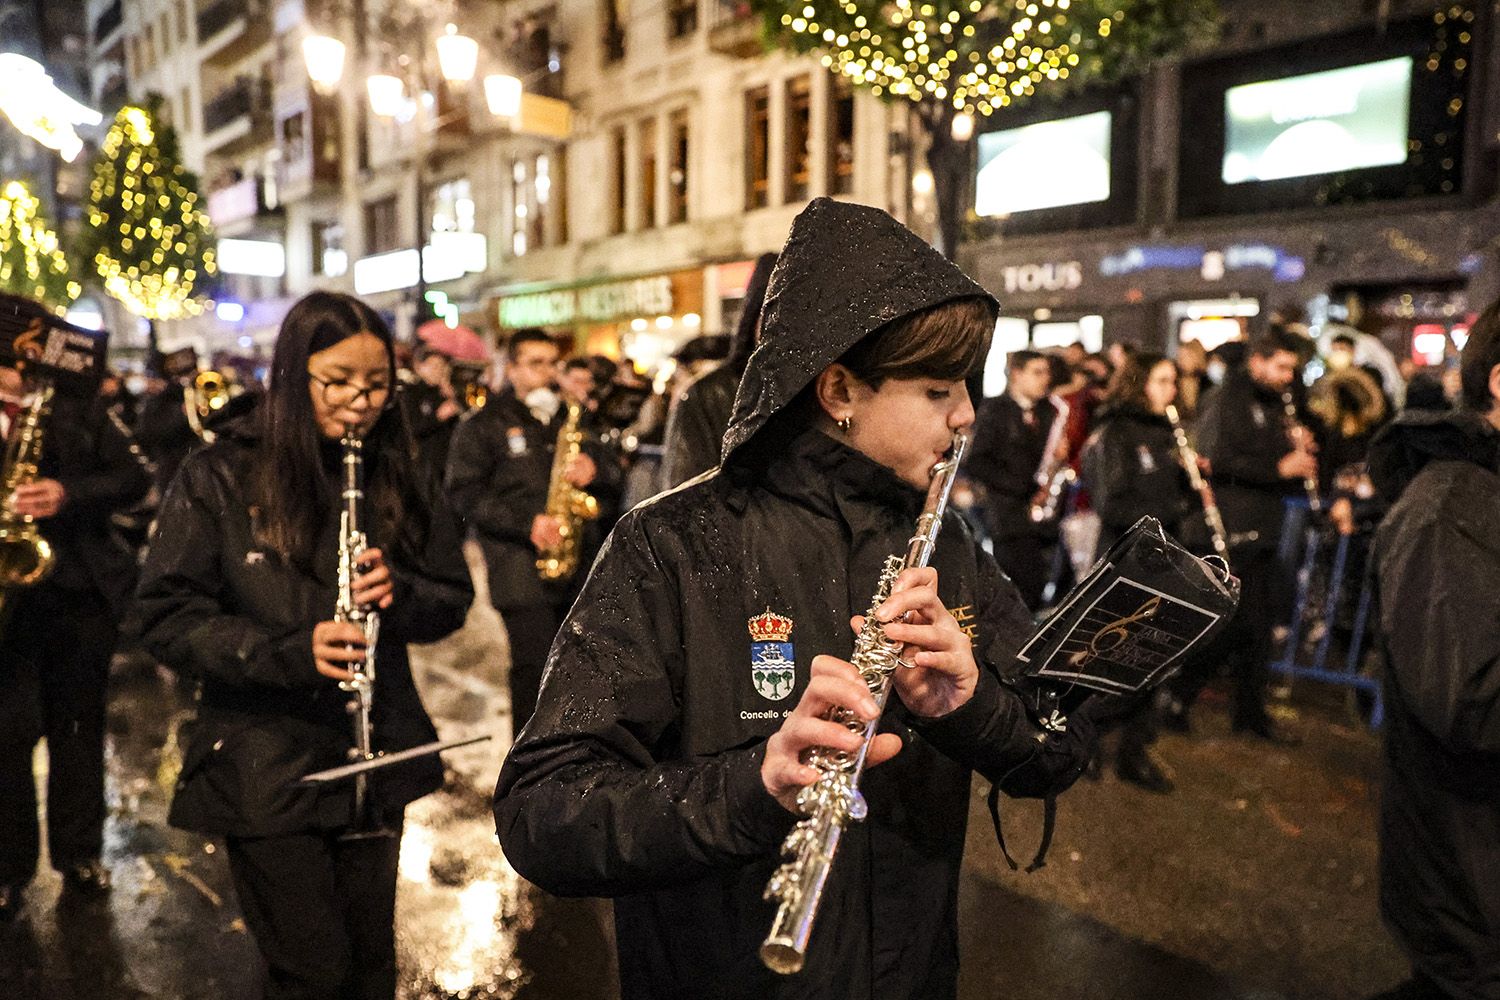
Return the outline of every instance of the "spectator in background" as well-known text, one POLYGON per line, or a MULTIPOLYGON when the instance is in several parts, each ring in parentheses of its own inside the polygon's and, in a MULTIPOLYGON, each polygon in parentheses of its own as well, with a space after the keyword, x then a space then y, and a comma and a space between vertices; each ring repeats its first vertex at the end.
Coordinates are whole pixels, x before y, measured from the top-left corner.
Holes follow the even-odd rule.
POLYGON ((457 400, 452 380, 453 366, 449 356, 424 343, 417 345, 412 354, 411 375, 401 380, 397 398, 423 464, 438 481, 442 476, 452 436, 462 409, 457 400))
POLYGON ((1175 361, 1179 370, 1177 407, 1183 421, 1190 425, 1195 422, 1201 405, 1203 395, 1210 386, 1207 374, 1208 356, 1201 342, 1196 340, 1186 340, 1179 344, 1175 361))
POLYGON ((558 378, 558 387, 564 399, 578 404, 591 414, 597 411, 599 403, 595 392, 596 388, 594 367, 589 358, 573 357, 563 362, 558 378))

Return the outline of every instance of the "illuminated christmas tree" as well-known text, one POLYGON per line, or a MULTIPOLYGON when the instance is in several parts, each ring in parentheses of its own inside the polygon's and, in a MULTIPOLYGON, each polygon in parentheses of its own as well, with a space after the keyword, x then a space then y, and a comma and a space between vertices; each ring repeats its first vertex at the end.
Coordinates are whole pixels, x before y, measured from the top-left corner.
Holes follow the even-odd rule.
POLYGON ((11 181, 0 188, 0 291, 38 300, 61 313, 78 297, 82 288, 72 279, 70 264, 54 232, 48 228, 40 215, 40 203, 20 181, 11 181))
POLYGON ((206 304, 201 285, 215 270, 213 240, 207 215, 200 209, 196 178, 180 163, 175 134, 169 125, 159 124, 153 107, 126 106, 117 114, 94 165, 88 204, 88 220, 93 261, 107 291, 135 314, 154 321, 176 319, 201 314, 206 304))
POLYGON ((962 139, 954 137, 953 122, 960 114, 984 116, 1049 90, 1113 80, 1142 70, 1150 63, 1214 41, 1219 21, 1218 0, 750 0, 750 7, 760 16, 767 42, 801 52, 822 52, 822 64, 881 97, 913 101, 928 139, 928 159, 933 175, 944 251, 953 254, 961 224, 961 187, 967 177, 969 158, 962 139))

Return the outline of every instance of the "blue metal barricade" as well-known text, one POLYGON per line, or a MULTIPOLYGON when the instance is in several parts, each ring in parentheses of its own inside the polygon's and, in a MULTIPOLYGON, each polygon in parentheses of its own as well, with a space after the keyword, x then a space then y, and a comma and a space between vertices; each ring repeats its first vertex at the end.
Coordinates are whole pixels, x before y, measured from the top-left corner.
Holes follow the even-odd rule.
POLYGON ((1365 674, 1360 669, 1372 599, 1370 580, 1346 581, 1354 536, 1333 534, 1310 525, 1298 531, 1306 522, 1305 504, 1303 511, 1290 506, 1283 539, 1302 537, 1304 552, 1297 578, 1296 595, 1282 658, 1272 662, 1271 669, 1286 676, 1345 686, 1371 698, 1369 724, 1376 729, 1383 723, 1383 696, 1379 677, 1365 674), (1348 647, 1341 665, 1328 665, 1337 626, 1340 602, 1346 586, 1357 583, 1360 587, 1348 647), (1304 638, 1309 632, 1309 620, 1320 627, 1309 660, 1302 660, 1304 638), (1333 549, 1326 584, 1318 586, 1319 561, 1332 541, 1333 549))

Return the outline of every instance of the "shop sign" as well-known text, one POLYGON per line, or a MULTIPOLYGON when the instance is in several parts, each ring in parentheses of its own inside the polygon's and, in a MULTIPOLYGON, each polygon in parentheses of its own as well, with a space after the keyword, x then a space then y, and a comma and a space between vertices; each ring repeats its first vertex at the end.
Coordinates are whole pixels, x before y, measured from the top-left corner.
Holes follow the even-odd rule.
POLYGON ((501 327, 512 328, 535 326, 564 326, 579 322, 604 322, 633 317, 666 315, 674 312, 674 297, 670 274, 571 288, 506 296, 499 304, 499 319, 501 327))
POLYGON ((1122 276, 1146 270, 1188 270, 1201 268, 1204 256, 1204 248, 1200 246, 1166 246, 1133 246, 1121 253, 1103 258, 1100 264, 1100 273, 1106 277, 1122 276))
POLYGON ((1003 267, 1002 272, 1005 293, 1074 290, 1083 284, 1083 267, 1080 261, 1066 261, 1041 264, 1027 264, 1003 267))

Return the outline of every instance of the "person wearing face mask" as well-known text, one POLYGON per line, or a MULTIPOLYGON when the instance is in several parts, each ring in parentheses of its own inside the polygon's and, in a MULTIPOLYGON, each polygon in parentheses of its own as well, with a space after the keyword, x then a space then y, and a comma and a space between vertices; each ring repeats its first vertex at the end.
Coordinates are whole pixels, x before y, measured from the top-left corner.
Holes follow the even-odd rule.
POLYGON ((443 767, 432 755, 370 773, 364 816, 356 816, 354 782, 302 787, 306 775, 346 763, 355 741, 344 683, 366 655, 364 631, 355 623, 335 620, 342 501, 342 437, 363 438, 364 525, 369 541, 351 584, 354 603, 379 613, 371 749, 387 753, 435 741, 436 734, 412 681, 405 644, 433 642, 461 627, 473 596, 456 521, 420 466, 392 395, 396 373, 391 335, 377 313, 353 297, 319 291, 294 304, 282 325, 273 357, 269 390, 254 412, 224 427, 216 443, 187 458, 163 501, 138 590, 144 645, 162 662, 199 682, 199 698, 168 820, 175 826, 224 838, 236 896, 265 964, 267 998, 348 997, 391 1000, 396 980, 393 926, 397 858, 404 805, 440 787, 443 767))
POLYGON ((906 570, 878 613, 913 667, 897 671, 862 785, 869 817, 847 829, 825 888, 803 970, 781 978, 756 959, 776 908, 761 895, 796 818, 795 795, 818 776, 801 755, 815 745, 852 749, 859 738, 820 716, 837 705, 870 720, 878 710, 847 658, 887 556, 905 554, 935 466, 974 419, 968 384, 980 371, 997 308, 993 297, 883 211, 819 198, 799 215, 768 283, 761 344, 745 369, 718 469, 634 508, 619 521, 553 645, 536 715, 502 767, 494 808, 501 847, 520 873, 551 893, 613 897, 622 997, 812 998, 952 998, 957 990, 957 892, 973 770, 1012 795, 1050 796, 1074 781, 1089 753, 1086 722, 1045 737, 1007 680, 1031 619, 1015 589, 950 509, 928 568, 906 570))
MULTIPOLYGON (((1142 517, 1154 516, 1170 534, 1179 534, 1189 524, 1197 498, 1183 469, 1166 408, 1176 403, 1178 370, 1174 362, 1157 353, 1137 352, 1116 373, 1101 405, 1097 429, 1083 449, 1082 479, 1101 522, 1097 559, 1142 517)), ((1156 793, 1169 793, 1174 785, 1148 749, 1157 735, 1151 702, 1143 701, 1124 721, 1115 760, 1116 773, 1121 779, 1156 793)))
MULTIPOLYGON (((509 680, 513 732, 519 733, 533 711, 547 653, 579 579, 541 580, 536 566, 539 552, 559 542, 559 520, 546 513, 554 452, 568 410, 555 386, 560 351, 556 342, 542 330, 526 329, 515 332, 508 347, 507 386, 489 399, 483 408, 466 414, 453 436, 444 482, 450 500, 477 536, 487 564, 490 600, 505 622, 511 653, 509 680)), ((620 472, 606 448, 593 435, 586 435, 582 449, 563 473, 569 483, 593 495, 608 512, 617 502, 620 472)), ((593 549, 587 536, 578 574, 586 568, 593 549)))
MULTIPOLYGON (((1221 387, 1209 396, 1200 417, 1198 450, 1211 469, 1210 477, 1229 538, 1231 567, 1241 581, 1241 601, 1234 619, 1204 655, 1204 663, 1213 662, 1215 653, 1230 666, 1233 679, 1232 730, 1276 743, 1287 739, 1275 729, 1265 707, 1265 689, 1278 601, 1277 555, 1287 498, 1303 496, 1307 481, 1317 482, 1319 466, 1315 443, 1304 425, 1289 427, 1282 395, 1292 391, 1304 337, 1273 327, 1252 344, 1244 367, 1230 371, 1221 387)), ((1179 730, 1186 726, 1186 713, 1207 679, 1200 672, 1186 671, 1173 682, 1177 699, 1168 715, 1168 723, 1179 730)))

